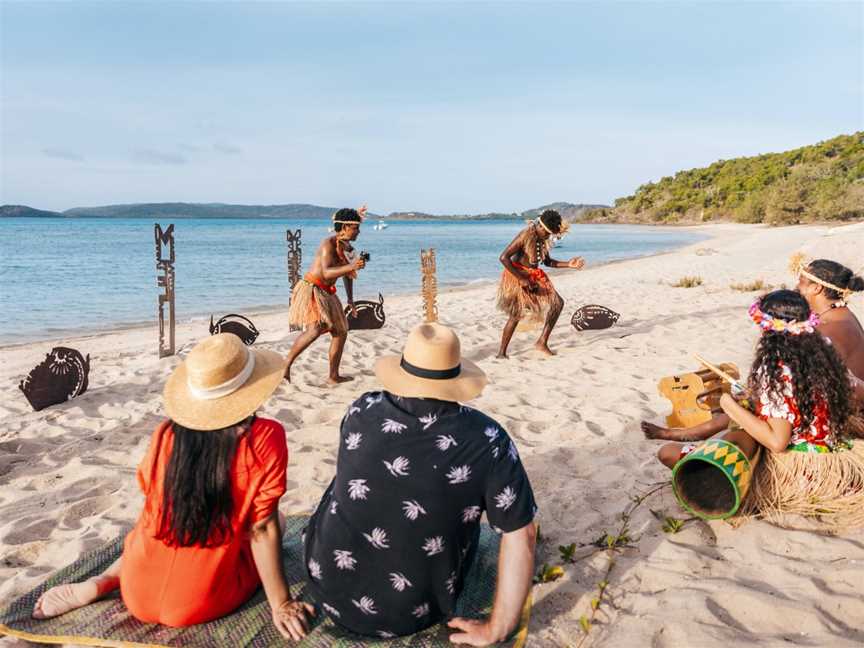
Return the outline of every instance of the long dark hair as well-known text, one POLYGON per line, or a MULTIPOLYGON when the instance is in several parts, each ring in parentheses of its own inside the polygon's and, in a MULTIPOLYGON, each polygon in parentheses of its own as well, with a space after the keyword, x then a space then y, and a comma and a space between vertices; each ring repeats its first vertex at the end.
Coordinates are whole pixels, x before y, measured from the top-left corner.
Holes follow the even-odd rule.
POLYGON ((231 473, 239 436, 237 426, 247 427, 254 417, 221 429, 210 431, 200 431, 184 427, 175 422, 172 425, 174 435, 173 446, 164 478, 161 517, 156 537, 170 546, 185 547, 191 546, 212 547, 224 544, 232 538, 231 517, 234 508, 231 473))
MULTIPOLYGON (((842 289, 846 289, 856 292, 864 290, 864 279, 856 275, 848 268, 836 262, 825 259, 818 259, 809 263, 807 267, 808 272, 817 277, 842 289)), ((838 300, 842 297, 838 291, 827 287, 823 287, 827 299, 838 300)))
MULTIPOLYGON (((799 410, 801 427, 806 428, 812 423, 817 402, 822 398, 827 406, 832 431, 840 434, 846 427, 851 411, 850 400, 851 394, 846 367, 833 347, 817 332, 794 335, 769 329, 763 332, 756 349, 756 355, 749 378, 749 386, 752 393, 764 391, 766 387, 770 390, 782 384, 782 372, 781 363, 791 371, 793 394, 799 410)), ((810 309, 803 296, 792 290, 776 290, 762 297, 759 304, 760 310, 769 316, 789 322, 793 321, 804 322, 810 317, 810 309)))

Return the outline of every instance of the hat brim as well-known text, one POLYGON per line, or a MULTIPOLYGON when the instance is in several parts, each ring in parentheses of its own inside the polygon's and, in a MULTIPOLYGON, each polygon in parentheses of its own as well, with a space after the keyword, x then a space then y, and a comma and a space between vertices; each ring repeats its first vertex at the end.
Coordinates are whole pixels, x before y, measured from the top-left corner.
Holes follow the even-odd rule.
POLYGON ((386 356, 377 360, 374 369, 377 378, 388 392, 405 397, 430 398, 454 402, 464 402, 472 400, 481 394, 488 382, 486 374, 474 363, 466 359, 462 358, 460 374, 456 378, 440 380, 421 378, 408 373, 401 366, 401 356, 386 356))
POLYGON ((190 429, 202 431, 216 430, 228 427, 243 420, 253 414, 273 393, 278 387, 284 377, 285 359, 279 354, 273 351, 249 349, 255 356, 255 367, 249 379, 236 391, 218 399, 204 400, 193 397, 188 387, 186 362, 182 362, 167 380, 163 392, 164 405, 167 415, 175 422, 190 429))

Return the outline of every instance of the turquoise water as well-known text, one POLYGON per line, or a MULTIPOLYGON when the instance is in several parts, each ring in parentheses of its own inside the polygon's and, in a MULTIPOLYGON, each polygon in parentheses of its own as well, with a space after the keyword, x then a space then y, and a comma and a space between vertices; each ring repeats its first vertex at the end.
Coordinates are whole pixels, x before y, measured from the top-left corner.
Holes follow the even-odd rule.
MULTIPOLYGON (((87 332, 155 320, 157 295, 153 222, 145 219, 7 219, 0 220, 0 307, 5 316, 0 319, 0 343, 53 338, 70 331, 87 332)), ((178 320, 287 305, 289 294, 286 260, 286 228, 303 228, 305 267, 322 237, 327 235, 328 222, 317 220, 235 219, 176 219, 175 224, 176 256, 176 303, 178 320)), ((493 279, 501 272, 498 255, 522 226, 522 222, 392 222, 386 230, 375 232, 367 222, 355 246, 370 253, 372 259, 355 284, 356 300, 419 291, 420 281, 419 249, 436 247, 439 285, 443 287, 493 279)), ((701 235, 683 231, 634 226, 588 225, 574 227, 553 254, 562 260, 580 254, 591 264, 666 251, 702 239, 701 235)))

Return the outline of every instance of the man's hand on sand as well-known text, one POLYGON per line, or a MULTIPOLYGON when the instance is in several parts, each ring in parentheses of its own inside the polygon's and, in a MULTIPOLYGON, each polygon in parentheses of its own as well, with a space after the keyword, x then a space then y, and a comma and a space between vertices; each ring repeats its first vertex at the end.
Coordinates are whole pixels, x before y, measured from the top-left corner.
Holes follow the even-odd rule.
POLYGON ((584 259, 581 257, 573 257, 568 261, 567 266, 574 269, 581 269, 584 267, 585 263, 584 259))
POLYGON ((447 625, 451 628, 462 631, 451 634, 449 638, 451 643, 472 645, 473 646, 487 646, 495 643, 502 639, 492 628, 488 620, 486 621, 461 618, 457 617, 450 620, 447 625))

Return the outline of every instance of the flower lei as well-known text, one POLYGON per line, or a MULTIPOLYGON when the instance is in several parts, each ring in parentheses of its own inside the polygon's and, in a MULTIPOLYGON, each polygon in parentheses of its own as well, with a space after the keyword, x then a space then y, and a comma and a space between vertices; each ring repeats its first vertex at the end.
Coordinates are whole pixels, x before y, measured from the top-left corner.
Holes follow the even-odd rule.
POLYGON ((758 300, 751 305, 748 312, 751 319, 755 323, 764 331, 768 331, 798 335, 805 333, 813 333, 820 322, 818 315, 812 312, 806 321, 801 322, 795 321, 788 321, 773 317, 761 311, 758 300))

